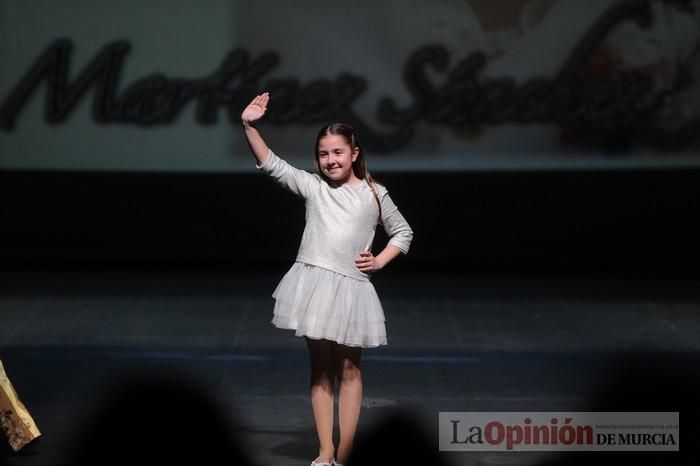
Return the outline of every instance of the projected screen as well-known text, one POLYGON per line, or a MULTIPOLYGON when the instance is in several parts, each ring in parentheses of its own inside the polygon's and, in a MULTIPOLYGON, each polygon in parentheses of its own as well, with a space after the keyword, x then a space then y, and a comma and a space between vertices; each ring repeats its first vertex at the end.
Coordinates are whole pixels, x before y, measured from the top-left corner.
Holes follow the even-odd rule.
POLYGON ((272 99, 261 130, 272 150, 301 168, 313 169, 313 143, 318 129, 330 121, 346 121, 358 129, 371 171, 440 171, 678 167, 700 167, 700 0, 678 1, 644 0, 570 2, 563 0, 451 0, 433 1, 331 2, 266 0, 246 1, 171 1, 0 0, 0 169, 131 171, 239 172, 256 171, 238 120, 242 108, 257 92, 270 91, 272 99))

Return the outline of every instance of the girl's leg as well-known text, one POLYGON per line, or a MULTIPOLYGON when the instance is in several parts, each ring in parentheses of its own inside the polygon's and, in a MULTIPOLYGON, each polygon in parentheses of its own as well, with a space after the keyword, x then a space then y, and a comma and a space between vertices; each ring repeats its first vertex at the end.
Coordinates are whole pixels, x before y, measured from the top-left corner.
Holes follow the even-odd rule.
POLYGON ((315 462, 329 462, 334 458, 333 429, 334 394, 334 384, 335 372, 332 355, 333 347, 333 342, 326 340, 316 340, 305 337, 310 356, 311 370, 311 402, 320 446, 319 455, 315 462))
POLYGON ((339 394, 339 415, 340 439, 336 461, 344 465, 351 451, 358 423, 362 399, 362 380, 360 368, 361 348, 357 347, 351 347, 340 344, 334 344, 333 353, 335 365, 340 383, 339 394))

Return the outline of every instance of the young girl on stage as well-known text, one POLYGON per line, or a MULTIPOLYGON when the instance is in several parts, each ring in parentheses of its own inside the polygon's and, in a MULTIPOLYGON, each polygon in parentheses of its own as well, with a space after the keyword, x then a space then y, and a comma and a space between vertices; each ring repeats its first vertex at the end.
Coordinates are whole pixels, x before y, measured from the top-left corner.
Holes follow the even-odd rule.
POLYGON ((320 446, 318 457, 312 462, 312 466, 342 465, 349 457, 358 421, 362 397, 360 362, 362 348, 386 345, 385 316, 376 292, 370 280, 370 273, 380 270, 401 253, 407 254, 413 235, 412 230, 382 185, 375 183, 368 172, 356 132, 348 124, 334 123, 321 129, 316 142, 315 158, 317 173, 313 174, 293 167, 269 149, 254 124, 265 114, 269 98, 268 92, 256 97, 244 110, 241 116, 247 140, 256 158, 258 169, 271 176, 281 185, 306 201, 306 223, 296 261, 280 281, 272 295, 275 299, 272 323, 279 328, 294 329, 297 336, 304 336, 310 353, 311 371, 311 400, 320 446), (334 385, 336 376, 339 382, 339 416, 340 440, 336 456, 333 439, 334 385), (372 254, 371 247, 377 223, 382 224, 390 239, 385 249, 377 257, 372 254))

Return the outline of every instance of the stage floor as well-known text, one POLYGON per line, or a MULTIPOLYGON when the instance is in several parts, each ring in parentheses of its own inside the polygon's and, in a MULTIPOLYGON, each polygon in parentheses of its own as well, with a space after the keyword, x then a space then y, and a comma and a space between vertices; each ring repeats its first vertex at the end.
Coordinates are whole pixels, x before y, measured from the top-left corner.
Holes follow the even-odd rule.
MULTIPOLYGON (((700 362, 700 273, 624 272, 577 272, 562 270, 405 270, 384 270, 372 278, 386 313, 389 346, 363 350, 364 401, 358 432, 366 431, 395 409, 409 410, 426 428, 437 451, 438 412, 447 411, 620 411, 697 410, 690 397, 672 396, 679 388, 672 383, 684 379, 689 387, 696 387, 700 362), (659 397, 626 398, 639 404, 614 405, 625 396, 604 398, 622 385, 670 373, 679 377, 657 381, 659 397)), ((137 374, 176 374, 194 381, 224 408, 256 465, 308 465, 318 452, 308 390, 308 359, 303 339, 270 324, 273 301, 270 295, 286 269, 242 270, 218 267, 205 268, 84 267, 6 268, 0 271, 0 357, 18 392, 44 435, 17 456, 0 440, 0 463, 28 466, 57 464, 67 453, 82 422, 104 401, 111 386, 137 374)), ((439 455, 451 465, 502 464, 540 464, 550 458, 543 453, 443 453, 439 455)))

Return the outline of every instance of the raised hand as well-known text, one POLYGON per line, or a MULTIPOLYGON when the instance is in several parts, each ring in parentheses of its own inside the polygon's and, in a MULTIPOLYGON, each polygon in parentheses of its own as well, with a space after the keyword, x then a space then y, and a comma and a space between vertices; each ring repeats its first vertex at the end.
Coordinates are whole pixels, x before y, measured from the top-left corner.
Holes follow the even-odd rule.
POLYGON ((241 119, 246 123, 252 123, 262 118, 265 113, 267 108, 267 104, 269 100, 269 93, 266 92, 255 97, 251 102, 243 111, 241 115, 241 119))

